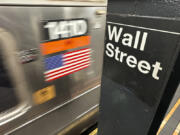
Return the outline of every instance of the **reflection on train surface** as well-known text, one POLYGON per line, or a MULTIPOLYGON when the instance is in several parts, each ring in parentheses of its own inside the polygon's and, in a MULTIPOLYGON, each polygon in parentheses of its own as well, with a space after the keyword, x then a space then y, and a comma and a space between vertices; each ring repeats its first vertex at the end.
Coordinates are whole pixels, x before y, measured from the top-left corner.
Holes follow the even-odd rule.
POLYGON ((81 1, 77 0, 70 1, 30 0, 26 2, 23 0, 15 1, 2 0, 0 3, 0 91, 0 134, 32 135, 69 134, 79 134, 97 122, 97 116, 99 101, 99 96, 101 72, 103 56, 103 49, 105 28, 106 10, 107 1, 103 0, 85 0, 81 1))

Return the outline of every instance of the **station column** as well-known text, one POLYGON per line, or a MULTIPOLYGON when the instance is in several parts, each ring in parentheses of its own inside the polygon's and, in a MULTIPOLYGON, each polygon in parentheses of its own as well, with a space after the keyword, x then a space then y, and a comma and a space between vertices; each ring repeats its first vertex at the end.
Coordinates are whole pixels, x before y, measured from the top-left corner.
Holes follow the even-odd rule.
POLYGON ((180 72, 178 70, 180 67, 179 61, 180 41, 180 22, 178 18, 180 17, 180 1, 174 0, 163 0, 159 1, 149 0, 109 0, 107 16, 106 35, 106 40, 104 46, 104 60, 101 91, 100 112, 99 130, 97 135, 155 135, 160 125, 179 83, 180 72))

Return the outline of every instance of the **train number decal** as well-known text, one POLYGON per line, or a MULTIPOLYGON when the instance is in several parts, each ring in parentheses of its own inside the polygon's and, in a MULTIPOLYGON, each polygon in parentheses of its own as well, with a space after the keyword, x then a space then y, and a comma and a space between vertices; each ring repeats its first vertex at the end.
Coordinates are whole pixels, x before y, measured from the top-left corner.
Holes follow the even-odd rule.
POLYGON ((45 35, 44 40, 49 41, 53 40, 57 40, 61 39, 74 37, 81 36, 86 34, 88 30, 88 27, 87 20, 83 19, 78 19, 76 20, 63 20, 47 21, 43 22, 43 28, 45 31, 45 35))

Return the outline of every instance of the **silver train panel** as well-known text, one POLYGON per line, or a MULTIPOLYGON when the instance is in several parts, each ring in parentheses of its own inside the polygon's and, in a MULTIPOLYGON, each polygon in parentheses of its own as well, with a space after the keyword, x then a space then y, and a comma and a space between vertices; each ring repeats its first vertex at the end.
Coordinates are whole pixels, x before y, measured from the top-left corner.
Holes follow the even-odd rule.
MULTIPOLYGON (((7 133, 18 134, 43 134, 45 133, 50 134, 63 128, 66 126, 82 114, 83 114, 95 106, 99 103, 99 88, 103 56, 103 49, 105 26, 105 14, 96 14, 100 11, 106 11, 106 7, 46 7, 0 6, 0 43, 3 54, 3 60, 12 79, 14 84, 16 97, 18 98, 18 104, 12 108, 5 111, 0 114, 0 133, 3 134, 7 133), (42 37, 41 22, 44 20, 61 20, 78 19, 83 18, 88 20, 88 34, 91 38, 89 47, 92 49, 91 54, 91 65, 87 68, 52 81, 46 83, 44 76, 45 67, 44 66, 44 61, 45 57, 41 53, 40 46, 42 37), (42 104, 35 105, 32 98, 34 93, 49 86, 55 86, 56 97, 42 104), (22 52, 34 49, 37 51, 37 60, 22 65, 19 61, 19 55, 22 52), (35 125, 46 122, 47 126, 43 130, 43 126, 35 125), (47 118, 49 122, 52 117, 50 124, 45 119, 47 118), (54 118, 50 115, 54 112, 54 118), (51 116, 48 118, 44 116, 51 116), (32 127, 34 127, 35 131, 32 127)), ((77 48, 66 50, 68 52, 77 50, 77 48)))
POLYGON ((95 6, 93 7, 102 6, 107 6, 107 0, 27 0, 29 1, 23 0, 1 0, 0 3, 2 5, 23 5, 21 6, 28 5, 35 5, 33 6, 41 5, 46 6, 46 5, 50 6, 49 5, 55 6, 59 5, 58 6, 60 5, 65 6, 95 6))

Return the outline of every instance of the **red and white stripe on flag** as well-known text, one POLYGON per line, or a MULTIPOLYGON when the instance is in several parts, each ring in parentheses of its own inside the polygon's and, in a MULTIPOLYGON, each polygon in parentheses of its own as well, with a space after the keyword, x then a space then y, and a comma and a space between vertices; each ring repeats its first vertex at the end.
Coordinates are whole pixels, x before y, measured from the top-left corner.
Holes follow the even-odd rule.
POLYGON ((56 79, 64 76, 75 72, 83 69, 88 67, 90 64, 90 55, 91 49, 89 48, 84 48, 86 49, 76 50, 78 51, 69 52, 62 54, 62 59, 63 63, 62 66, 59 67, 51 70, 49 70, 44 73, 45 75, 46 82, 47 81, 55 80, 56 79))

